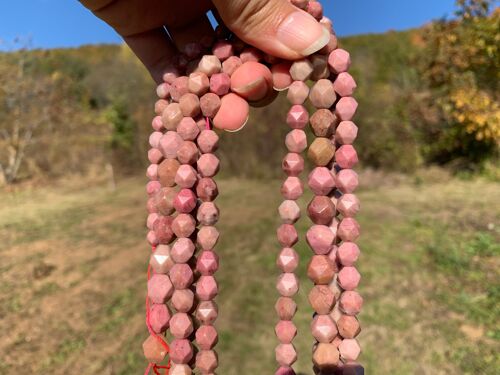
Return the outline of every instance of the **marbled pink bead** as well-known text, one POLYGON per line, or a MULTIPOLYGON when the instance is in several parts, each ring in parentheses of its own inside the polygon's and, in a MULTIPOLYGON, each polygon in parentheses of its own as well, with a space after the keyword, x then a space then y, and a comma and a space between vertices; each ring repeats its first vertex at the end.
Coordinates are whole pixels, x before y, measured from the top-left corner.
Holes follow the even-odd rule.
POLYGON ((335 141, 341 144, 345 145, 349 145, 353 143, 357 136, 358 130, 357 126, 351 121, 342 121, 338 126, 335 133, 335 141))
POLYGON ((339 302, 339 306, 342 311, 348 315, 357 315, 361 309, 363 304, 363 300, 359 293, 355 291, 346 291, 342 293, 339 302))
POLYGON ((172 296, 171 301, 173 307, 179 312, 184 313, 188 313, 192 309, 194 302, 194 293, 189 289, 182 289, 178 290, 175 290, 172 296))
POLYGON ((290 200, 297 200, 303 193, 303 185, 301 180, 297 177, 288 177, 283 183, 281 188, 281 192, 285 199, 290 200))
POLYGON ((214 74, 219 73, 222 67, 221 63, 218 57, 214 55, 204 55, 201 59, 198 65, 198 71, 200 71, 204 73, 209 77, 210 77, 214 74))
POLYGON ((307 270, 307 276, 314 284, 319 285, 325 285, 329 284, 333 280, 335 273, 334 265, 331 259, 326 255, 314 255, 311 259, 308 265, 307 270))
POLYGON ((330 69, 333 73, 338 74, 344 72, 348 70, 351 64, 351 60, 350 55, 347 51, 339 48, 331 52, 328 58, 328 62, 330 69))
POLYGON ((154 335, 150 335, 143 343, 143 350, 145 358, 151 363, 159 363, 163 361, 168 352, 164 347, 154 335))
POLYGON ((170 375, 192 375, 192 370, 190 366, 186 364, 182 364, 172 363, 168 373, 170 375))
POLYGON ((286 135, 285 142, 287 148, 290 152, 295 153, 300 153, 304 151, 307 147, 307 139, 306 135, 304 131, 300 129, 293 129, 286 135))
POLYGON ((152 195, 156 194, 161 188, 161 185, 159 181, 149 181, 146 185, 146 190, 148 195, 152 195))
POLYGON ((335 337, 337 336, 338 332, 337 327, 335 323, 329 315, 316 315, 313 320, 311 324, 311 329, 313 336, 318 342, 323 343, 328 343, 332 342, 335 337))
POLYGON ((160 216, 153 224, 154 231, 158 239, 159 243, 166 244, 170 243, 174 238, 174 234, 173 227, 174 219, 169 216, 160 216))
POLYGON ((159 149, 163 154, 165 158, 171 159, 176 158, 178 150, 183 142, 183 140, 176 131, 167 131, 161 138, 159 142, 159 149))
POLYGON ((299 288, 299 281, 296 275, 292 273, 284 273, 279 276, 277 282, 276 287, 281 296, 288 297, 292 297, 298 292, 299 288))
POLYGON ((335 207, 330 198, 326 196, 315 196, 310 202, 307 207, 308 216, 314 224, 329 225, 334 217, 336 212, 335 207))
POLYGON ((360 347, 356 339, 343 339, 339 346, 339 350, 341 358, 346 361, 353 361, 357 359, 361 351, 360 347))
POLYGON ((157 96, 161 99, 167 99, 170 94, 170 84, 169 84, 165 82, 157 86, 156 91, 157 96))
POLYGON ((182 188, 190 188, 194 186, 197 180, 197 174, 194 168, 188 164, 184 164, 179 167, 179 168, 176 173, 175 179, 175 183, 181 187, 182 188))
POLYGON ((184 117, 180 122, 177 127, 177 132, 182 139, 186 141, 195 141, 200 131, 194 120, 190 117, 184 117))
POLYGON ((201 155, 197 162, 197 168, 202 177, 212 177, 216 175, 219 169, 219 159, 215 155, 210 153, 205 154, 201 155))
POLYGON ((335 160, 337 164, 340 168, 346 169, 350 169, 354 167, 358 162, 358 157, 356 151, 352 145, 343 145, 339 148, 338 148, 335 154, 335 160))
POLYGON ((152 121, 152 128, 156 131, 161 131, 163 128, 163 123, 161 117, 162 116, 155 116, 152 121))
POLYGON ((181 97, 189 92, 188 87, 188 77, 184 76, 180 76, 180 77, 175 78, 172 83, 170 89, 170 94, 173 100, 177 102, 179 101, 181 97))
POLYGON ((196 332, 196 341, 201 350, 209 350, 213 348, 217 344, 218 340, 218 334, 216 329, 211 325, 201 325, 196 332))
POLYGON ((302 156, 297 153, 288 153, 284 158, 282 162, 282 168, 287 175, 297 177, 304 169, 304 160, 302 156))
POLYGON ((151 230, 151 231, 148 232, 146 238, 147 242, 152 246, 154 246, 158 245, 159 241, 157 236, 155 232, 151 230))
POLYGON ((183 116, 188 117, 193 117, 197 116, 200 112, 200 103, 199 99, 197 95, 192 93, 186 93, 179 99, 179 103, 183 116))
POLYGON ((216 182, 211 178, 203 177, 205 178, 201 178, 196 187, 196 191, 198 198, 202 201, 213 201, 217 197, 218 193, 218 188, 216 182))
POLYGON ((188 214, 180 214, 172 220, 171 229, 177 237, 189 237, 194 231, 196 226, 196 222, 192 216, 188 214))
POLYGON ((179 71, 175 68, 171 66, 172 67, 168 67, 163 74, 163 81, 167 83, 172 84, 175 78, 176 78, 180 75, 179 71))
POLYGON ((350 169, 343 169, 337 173, 335 180, 337 188, 343 193, 353 193, 357 188, 359 183, 357 174, 354 170, 350 169))
POLYGON ((227 94, 229 91, 231 83, 231 79, 229 75, 225 73, 218 73, 211 76, 210 81, 210 91, 220 96, 227 94))
POLYGON ((152 213, 148 214, 146 222, 146 227, 151 230, 153 229, 154 222, 158 219, 159 216, 158 213, 152 213))
POLYGON ((343 242, 339 247, 337 251, 337 256, 340 262, 344 266, 352 266, 358 260, 360 253, 359 247, 355 243, 351 242, 343 242))
POLYGON ((352 97, 342 97, 337 103, 335 108, 335 112, 338 118, 342 121, 347 121, 352 120, 356 112, 358 105, 357 101, 352 97))
POLYGON ((340 286, 345 290, 352 290, 356 289, 360 281, 361 276, 355 267, 349 266, 351 267, 343 267, 338 274, 337 280, 340 286))
MULTIPOLYGON (((185 339, 174 339, 170 344, 170 351, 169 356, 173 363, 178 364, 186 364, 190 362, 194 355, 192 346, 189 340, 185 339)), ((172 369, 170 369, 169 374, 173 373, 172 369)), ((183 374, 182 372, 178 374, 183 374)))
POLYGON ((277 230, 277 237, 280 244, 284 247, 290 247, 297 243, 298 239, 298 235, 297 231, 293 225, 289 224, 282 224, 277 230))
POLYGON ((163 133, 159 132, 160 131, 156 131, 152 133, 151 134, 149 137, 149 142, 150 146, 154 148, 158 148, 160 143, 160 139, 163 137, 163 133))
POLYGON ((296 222, 300 217, 300 208, 297 203, 293 200, 286 200, 281 203, 281 204, 278 209, 280 217, 285 224, 292 224, 296 222))
POLYGON ((334 90, 342 97, 348 97, 352 96, 357 86, 356 82, 350 74, 346 72, 343 72, 338 75, 333 85, 334 90))
POLYGON ((175 198, 173 203, 175 208, 177 212, 184 213, 188 213, 192 211, 196 206, 197 202, 197 198, 191 189, 184 188, 179 191, 175 198))
POLYGON ((169 323, 171 316, 170 312, 167 305, 163 304, 153 304, 150 309, 149 314, 149 322, 153 331, 158 334, 163 332, 169 327, 169 323))
POLYGON ((296 374, 292 367, 285 366, 281 366, 276 370, 275 375, 296 375, 296 374))
POLYGON ((356 220, 352 218, 344 218, 340 223, 338 229, 337 236, 344 241, 352 242, 356 240, 360 235, 360 227, 356 220))
POLYGON ((195 250, 195 246, 191 240, 187 238, 179 238, 173 245, 170 253, 173 260, 177 263, 186 263, 193 255, 195 250))
POLYGON ((212 130, 203 130, 198 137, 197 142, 201 152, 204 153, 212 153, 216 151, 218 147, 219 139, 219 135, 218 137, 217 133, 212 130))
POLYGON ((216 352, 212 350, 202 350, 197 353, 196 359, 196 367, 200 370, 202 374, 212 374, 218 366, 218 357, 216 352))
POLYGON ((184 263, 175 264, 170 270, 169 275, 170 275, 170 279, 175 289, 186 289, 192 284, 193 280, 193 273, 190 266, 184 263))
POLYGON ((360 203, 358 198, 353 194, 344 194, 339 198, 337 206, 338 211, 345 217, 353 217, 359 212, 360 208, 360 203))
POLYGON ((168 105, 170 103, 166 100, 164 99, 160 99, 156 101, 154 107, 154 111, 156 115, 161 115, 168 105))
POLYGON ((158 209, 156 205, 155 199, 152 197, 147 200, 147 204, 146 206, 149 214, 150 213, 158 213, 158 209))
POLYGON ((211 202, 203 202, 198 208, 197 215, 197 219, 202 225, 207 226, 212 226, 218 221, 219 217, 219 211, 215 203, 211 202))
POLYGON ((242 62, 240 58, 236 56, 232 56, 225 60, 222 64, 222 71, 230 76, 242 65, 242 62))
POLYGON ((206 325, 210 325, 214 323, 218 316, 218 309, 217 304, 213 301, 201 301, 198 305, 196 312, 196 317, 201 323, 206 325))
POLYGON ((147 169, 146 174, 146 175, 150 180, 154 181, 158 180, 158 164, 150 164, 147 169))
POLYGON ((275 350, 276 360, 281 366, 291 366, 297 359, 297 354, 295 348, 292 344, 281 344, 277 346, 275 350))
POLYGON ((196 294, 201 301, 208 301, 214 299, 218 293, 218 285, 214 277, 210 275, 201 275, 196 284, 196 294))
POLYGON ((209 79, 205 73, 199 72, 194 72, 189 75, 188 82, 188 90, 192 93, 197 95, 200 96, 204 94, 208 91, 209 87, 209 79))
POLYGON ((309 120, 309 115, 307 109, 302 105, 293 105, 290 109, 287 114, 286 121, 289 126, 294 129, 304 129, 307 124, 309 120))
POLYGON ((170 270, 174 264, 173 260, 170 253, 170 247, 167 245, 161 244, 156 247, 156 249, 151 255, 149 263, 156 274, 167 274, 170 270))
POLYGON ((154 274, 149 280, 147 284, 148 296, 152 302, 158 304, 162 304, 166 302, 172 295, 173 291, 173 287, 172 283, 170 279, 167 275, 161 274, 154 274))
POLYGON ((297 329, 293 322, 284 320, 281 320, 276 324, 275 329, 275 333, 279 341, 283 344, 288 344, 292 342, 297 333, 297 329))
POLYGON ((184 339, 190 336, 194 329, 192 321, 188 314, 184 313, 180 313, 178 312, 173 315, 170 320, 170 331, 175 338, 180 339, 184 339))
POLYGON ((294 61, 291 65, 290 69, 289 71, 291 76, 294 81, 307 81, 311 75, 313 71, 313 66, 311 62, 307 59, 302 59, 300 60, 294 61))
POLYGON ((227 59, 232 56, 233 56, 234 52, 233 46, 230 42, 223 40, 221 40, 217 42, 213 45, 212 52, 220 61, 223 61, 227 59))
POLYGON ((148 150, 148 160, 153 164, 158 164, 162 161, 163 157, 163 156, 162 152, 158 149, 154 148, 150 148, 152 149, 148 150))
POLYGON ((312 16, 318 20, 321 20, 323 16, 323 8, 321 3, 317 1, 309 1, 306 8, 307 12, 312 15, 312 16))
POLYGON ((298 266, 299 262, 299 255, 293 248, 287 247, 282 249, 277 259, 277 266, 280 268, 282 272, 286 273, 290 273, 295 271, 298 266))
POLYGON ((219 266, 219 259, 218 255, 214 252, 210 250, 203 250, 197 258, 196 269, 201 275, 209 276, 214 274, 218 270, 219 266))
POLYGON ((334 103, 336 99, 336 95, 334 90, 334 86, 330 80, 326 79, 319 79, 314 85, 310 91, 309 98, 314 107, 319 108, 327 109, 331 107, 334 103))
POLYGON ((280 320, 291 320, 295 314, 297 310, 297 306, 293 299, 288 297, 279 297, 275 305, 275 310, 280 320))
POLYGON ((221 106, 221 100, 219 96, 213 93, 207 93, 201 97, 200 100, 200 105, 203 116, 209 117, 211 118, 215 117, 221 106))
POLYGON ((329 227, 324 225, 314 225, 306 232, 306 238, 307 242, 316 255, 325 255, 329 253, 332 248, 335 237, 329 227))
POLYGON ((314 194, 319 195, 328 195, 332 190, 335 186, 335 180, 331 172, 328 168, 324 167, 315 167, 311 172, 308 177, 308 184, 314 194))
POLYGON ((298 105, 300 105, 304 103, 307 98, 309 94, 309 87, 302 81, 295 81, 289 86, 287 94, 287 98, 291 104, 298 105))

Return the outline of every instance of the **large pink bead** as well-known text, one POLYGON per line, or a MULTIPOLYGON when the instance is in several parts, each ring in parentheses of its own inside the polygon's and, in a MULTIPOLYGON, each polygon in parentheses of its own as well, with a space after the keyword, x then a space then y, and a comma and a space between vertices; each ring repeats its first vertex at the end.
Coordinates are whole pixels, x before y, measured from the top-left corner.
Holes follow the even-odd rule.
POLYGON ((148 292, 148 296, 152 302, 158 304, 162 304, 168 300, 171 296, 173 292, 173 287, 172 283, 170 279, 167 275, 159 274, 154 274, 148 282, 147 286, 148 292))
POLYGON ((188 214, 179 214, 173 221, 171 227, 172 232, 178 237, 189 237, 194 231, 196 226, 196 222, 192 216, 188 214))
POLYGON ((352 145, 343 145, 339 148, 338 148, 335 154, 335 160, 337 164, 340 168, 346 169, 350 169, 354 167, 358 162, 358 157, 356 151, 352 145))
POLYGON ((187 93, 181 97, 179 101, 179 103, 181 110, 183 116, 188 117, 193 117, 197 116, 200 112, 200 101, 197 95, 196 95, 192 93, 187 93))
POLYGON ((333 85, 334 90, 341 96, 344 97, 352 96, 354 92, 357 87, 356 83, 352 76, 348 72, 343 72, 338 75, 333 85))
POLYGON ((197 142, 201 152, 204 153, 212 153, 217 150, 218 147, 219 137, 215 131, 211 130, 203 130, 198 137, 197 142))
POLYGON ((219 159, 215 155, 210 153, 205 154, 201 155, 197 162, 197 166, 198 170, 202 177, 213 177, 218 172, 219 168, 219 159))
POLYGON ((349 266, 351 267, 343 267, 339 272, 337 280, 340 286, 345 290, 352 290, 356 289, 360 281, 361 277, 359 273, 355 267, 349 266))
POLYGON ((342 121, 347 121, 352 120, 356 112, 358 105, 357 101, 352 97, 342 97, 337 103, 335 108, 335 112, 338 118, 342 121))
POLYGON ((196 312, 196 317, 201 323, 206 325, 210 325, 214 323, 218 316, 218 309, 217 304, 213 301, 201 301, 198 305, 196 312))
MULTIPOLYGON (((185 339, 174 339, 170 344, 170 358, 174 363, 179 364, 188 364, 193 357, 193 349, 189 340, 185 339)), ((168 373, 172 375, 172 370, 168 373)))
POLYGON ((324 255, 329 253, 332 248, 335 237, 329 227, 324 225, 314 225, 308 230, 306 234, 306 238, 307 242, 311 248, 316 254, 320 255, 324 255))
POLYGON ((203 202, 198 208, 197 215, 197 219, 202 225, 207 226, 212 226, 218 221, 219 217, 219 211, 215 203, 211 202, 203 202))
POLYGON ((216 94, 217 95, 222 96, 228 93, 230 88, 231 83, 231 79, 229 75, 225 73, 217 73, 219 74, 214 74, 210 79, 210 91, 216 94))
POLYGON ((308 59, 302 59, 300 60, 294 61, 291 66, 289 71, 291 76, 293 80, 298 81, 307 81, 312 73, 313 71, 313 67, 311 63, 308 59))
POLYGON ((202 275, 212 275, 218 270, 219 264, 219 259, 218 255, 214 252, 210 250, 203 250, 199 255, 197 259, 196 269, 202 275))
POLYGON ((152 133, 151 134, 149 137, 149 142, 150 146, 154 148, 158 148, 160 143, 160 139, 163 137, 163 133, 156 131, 152 133))
POLYGON ((275 353, 276 355, 276 361, 282 366, 291 366, 297 359, 297 354, 295 348, 292 344, 281 344, 276 347, 275 353))
POLYGON ((160 216, 153 224, 154 231, 158 239, 159 243, 166 244, 170 243, 174 239, 174 235, 173 224, 174 222, 172 217, 168 216, 160 216))
POLYGON ((342 311, 348 315, 357 315, 361 309, 363 304, 363 300, 359 293, 355 291, 346 291, 342 293, 339 302, 339 306, 342 311))
POLYGON ((282 169, 290 176, 298 176, 304 169, 304 160, 302 156, 297 153, 288 153, 284 158, 282 162, 282 169))
POLYGON ((197 241, 202 250, 209 250, 213 249, 217 242, 219 237, 219 233, 215 227, 211 226, 204 226, 197 232, 197 241))
POLYGON ((161 183, 158 181, 149 181, 146 185, 146 190, 148 195, 152 195, 158 192, 161 188, 161 183))
POLYGON ((177 193, 175 189, 169 187, 165 187, 160 189, 154 196, 154 202, 155 206, 160 214, 167 216, 173 213, 174 209, 173 202, 177 193))
POLYGON ((329 315, 316 315, 311 325, 311 330, 314 337, 318 342, 323 343, 328 343, 332 342, 335 337, 336 337, 338 332, 337 327, 335 323, 329 315))
POLYGON ((286 121, 289 126, 294 129, 304 129, 307 124, 309 120, 309 115, 307 109, 302 105, 293 105, 290 109, 287 114, 286 121))
POLYGON ((193 280, 193 273, 190 266, 184 263, 179 264, 175 264, 171 269, 169 273, 171 282, 176 289, 186 289, 192 284, 193 280))
POLYGON ((170 246, 161 244, 157 246, 155 250, 152 254, 150 258, 150 264, 156 274, 167 274, 174 264, 171 254, 170 246))
POLYGON ((151 163, 155 164, 159 164, 163 159, 163 155, 161 151, 160 150, 155 148, 150 148, 152 149, 148 150, 148 159, 151 163))
POLYGON ((171 316, 170 312, 167 305, 163 304, 153 304, 150 309, 149 316, 149 322, 152 328, 155 333, 161 333, 165 331, 169 327, 169 323, 171 316))
POLYGON ((188 77, 186 76, 179 76, 173 80, 170 90, 170 94, 173 100, 177 102, 179 101, 181 97, 189 92, 188 85, 188 77))
POLYGON ((343 169, 337 173, 335 181, 336 181, 336 185, 339 190, 343 193, 353 193, 357 188, 359 183, 357 174, 354 170, 350 169, 343 169))
POLYGON ((344 218, 340 223, 338 229, 337 235, 344 241, 352 242, 356 240, 360 235, 360 227, 356 220, 352 218, 344 218))
POLYGON ((193 323, 190 317, 185 313, 180 313, 178 312, 171 317, 170 322, 170 331, 175 338, 180 339, 184 339, 189 337, 194 330, 193 323))
POLYGON ((211 325, 201 325, 196 332, 196 341, 201 350, 209 350, 213 348, 218 341, 218 334, 216 329, 211 325))
POLYGON ((162 115, 162 121, 165 128, 170 131, 176 130, 177 127, 183 117, 181 109, 179 103, 172 103, 167 105, 167 107, 163 110, 162 115))
POLYGON ((328 168, 324 167, 316 167, 311 172, 308 177, 308 184, 314 194, 319 195, 328 195, 335 186, 335 180, 331 172, 328 168))
POLYGON ((338 258, 340 262, 343 266, 352 266, 358 259, 360 252, 359 247, 355 243, 351 242, 343 242, 339 247, 337 253, 338 258))
POLYGON ((284 247, 290 247, 297 243, 298 239, 298 235, 297 231, 293 225, 289 224, 282 224, 277 230, 277 235, 279 243, 284 247))
POLYGON ((353 194, 344 194, 339 198, 337 206, 338 211, 345 217, 353 217, 359 212, 360 208, 360 203, 358 198, 353 194))
POLYGON ((297 177, 288 177, 284 182, 281 188, 281 192, 285 199, 292 200, 297 200, 303 193, 303 186, 301 180, 297 177))
POLYGON ((335 304, 335 297, 334 292, 330 290, 328 286, 324 285, 315 285, 311 290, 308 296, 309 301, 314 311, 321 315, 325 315, 329 313, 332 309, 335 304))
POLYGON ((214 299, 218 292, 218 284, 213 276, 208 276, 202 275, 198 280, 196 284, 196 294, 201 301, 206 301, 214 299))
POLYGON ((348 70, 351 64, 351 60, 350 55, 347 51, 339 48, 331 52, 328 58, 328 62, 330 70, 334 73, 337 74, 344 72, 348 70))
POLYGON ((312 222, 316 224, 325 225, 329 225, 334 217, 335 215, 335 207, 330 198, 326 196, 315 196, 311 201, 307 207, 308 215, 312 222))
POLYGON ((314 283, 318 285, 327 285, 333 280, 335 273, 334 265, 328 256, 324 255, 314 255, 311 259, 307 269, 307 274, 310 280, 314 283))
POLYGON ((182 188, 189 188, 193 187, 197 180, 197 174, 193 167, 189 165, 185 164, 182 164, 178 169, 176 173, 175 179, 175 183, 181 187, 182 188))
POLYGON ((196 162, 199 153, 198 148, 194 142, 190 141, 184 141, 178 149, 177 152, 177 157, 178 161, 182 164, 193 164, 196 162))
POLYGON ((299 288, 299 283, 298 279, 296 275, 292 273, 284 273, 279 276, 276 286, 277 289, 280 294, 285 297, 292 297, 298 292, 299 288))
POLYGON ((340 144, 348 145, 353 143, 357 136, 358 132, 358 127, 351 121, 342 121, 338 126, 335 133, 335 140, 340 144))
POLYGON ((192 190, 184 188, 180 190, 173 202, 175 208, 177 212, 184 213, 188 213, 192 211, 196 207, 197 199, 195 195, 192 190))
POLYGON ((157 337, 151 335, 143 342, 143 350, 145 358, 151 363, 159 363, 163 361, 168 352, 166 348, 161 344, 157 337))
POLYGON ((299 257, 296 251, 292 248, 287 247, 282 249, 277 259, 277 264, 280 269, 285 273, 290 273, 295 271, 299 263, 299 257))
POLYGON ((288 344, 292 342, 297 333, 297 329, 293 322, 289 321, 281 320, 276 324, 275 329, 275 333, 279 341, 283 344, 288 344))
POLYGON ((195 249, 193 242, 188 238, 179 238, 173 245, 171 249, 171 256, 173 260, 177 263, 185 263, 193 256, 195 249))
POLYGON ((177 132, 182 139, 186 141, 194 141, 198 135, 200 131, 194 120, 190 117, 184 117, 179 123, 177 128, 177 132))
POLYGON ((285 142, 286 146, 290 152, 295 153, 301 153, 306 149, 307 145, 307 139, 306 135, 304 131, 300 129, 294 129, 286 135, 285 142))
POLYGON ((184 313, 188 313, 192 309, 194 302, 194 293, 189 289, 179 289, 174 291, 171 299, 172 305, 178 312, 184 313))

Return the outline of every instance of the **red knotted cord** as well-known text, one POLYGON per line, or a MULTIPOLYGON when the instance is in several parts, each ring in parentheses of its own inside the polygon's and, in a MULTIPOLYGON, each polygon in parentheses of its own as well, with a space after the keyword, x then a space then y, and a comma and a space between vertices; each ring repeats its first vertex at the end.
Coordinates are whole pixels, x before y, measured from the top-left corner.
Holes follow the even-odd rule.
MULTIPOLYGON (((161 336, 155 333, 151 326, 150 321, 150 317, 149 298, 150 297, 146 296, 146 323, 149 333, 156 338, 165 349, 168 355, 170 350, 169 346, 161 336)), ((167 366, 159 365, 153 363, 149 363, 143 375, 149 375, 151 368, 156 375, 161 375, 158 369, 165 369, 165 375, 168 373, 168 370, 171 366, 170 362, 170 358, 168 358, 167 366)), ((147 274, 147 280, 150 281, 151 271, 151 265, 148 265, 147 274)), ((152 252, 156 251, 155 250, 156 246, 152 246, 152 252)))

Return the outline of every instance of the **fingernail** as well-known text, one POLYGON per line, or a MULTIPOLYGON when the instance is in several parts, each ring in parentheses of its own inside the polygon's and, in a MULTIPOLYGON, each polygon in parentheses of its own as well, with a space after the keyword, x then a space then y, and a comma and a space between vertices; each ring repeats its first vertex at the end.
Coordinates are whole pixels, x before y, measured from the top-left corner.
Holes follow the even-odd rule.
POLYGON ((297 11, 290 14, 280 25, 277 32, 277 39, 288 48, 293 50, 303 56, 306 56, 318 51, 326 45, 330 38, 330 34, 314 17, 303 11, 297 11))
POLYGON ((232 130, 226 129, 224 129, 226 132, 233 133, 237 132, 241 130, 247 125, 249 118, 250 117, 247 117, 242 126, 237 129, 232 130))

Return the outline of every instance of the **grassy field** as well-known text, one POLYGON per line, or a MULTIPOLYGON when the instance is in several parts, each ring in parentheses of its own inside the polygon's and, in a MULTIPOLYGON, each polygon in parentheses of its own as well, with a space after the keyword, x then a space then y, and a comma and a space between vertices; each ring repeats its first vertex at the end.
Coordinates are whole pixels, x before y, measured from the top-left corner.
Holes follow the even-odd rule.
MULTIPOLYGON (((145 365, 140 345, 146 336, 144 316, 145 273, 149 250, 144 240, 145 198, 142 179, 131 179, 119 183, 117 191, 111 192, 103 186, 63 186, 1 193, 0 226, 0 374, 140 374, 145 365)), ((368 174, 359 195, 362 200, 362 257, 359 263, 363 278, 361 291, 365 299, 365 308, 361 315, 363 330, 359 338, 364 349, 361 360, 369 374, 500 374, 500 329, 499 238, 500 193, 498 184, 484 181, 388 179, 384 182, 368 174)), ((279 247, 274 237, 278 219, 274 209, 279 203, 279 181, 228 180, 220 180, 221 242, 218 248, 221 258, 219 307, 220 352, 220 374, 272 374, 274 367, 274 284, 277 273, 273 262, 279 247)), ((298 298, 302 307, 297 316, 300 335, 296 342, 300 355, 297 369, 306 375, 311 374, 310 355, 311 338, 308 327, 311 314, 306 298, 310 285, 305 276, 306 259, 310 252, 302 240, 297 248, 303 256, 300 271, 304 283, 298 298)), ((302 230, 309 224, 303 219, 302 230)))

